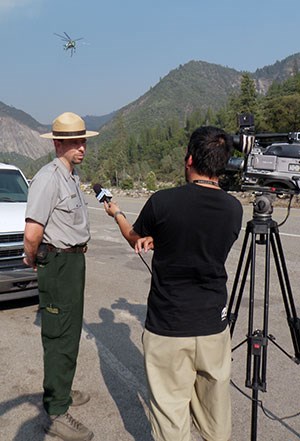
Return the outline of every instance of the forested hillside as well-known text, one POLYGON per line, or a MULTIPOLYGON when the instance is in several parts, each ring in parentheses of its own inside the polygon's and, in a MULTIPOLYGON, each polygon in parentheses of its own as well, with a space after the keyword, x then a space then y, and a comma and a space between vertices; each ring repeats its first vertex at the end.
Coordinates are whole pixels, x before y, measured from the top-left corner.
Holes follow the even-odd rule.
POLYGON ((118 117, 115 133, 116 137, 99 148, 95 145, 90 147, 84 163, 81 167, 81 172, 83 179, 101 182, 105 185, 118 185, 124 188, 130 188, 143 182, 148 187, 154 189, 157 181, 162 181, 176 183, 183 182, 183 162, 186 146, 190 135, 195 128, 201 125, 208 124, 218 126, 233 134, 238 130, 237 123, 237 114, 249 112, 254 114, 257 131, 285 132, 294 131, 300 131, 300 73, 296 73, 283 83, 275 82, 270 86, 267 94, 263 96, 257 92, 255 83, 250 74, 244 73, 242 77, 241 85, 237 93, 231 95, 227 103, 217 111, 211 109, 207 111, 196 110, 186 117, 184 126, 175 116, 165 127, 160 122, 153 128, 144 127, 136 136, 127 132, 122 115, 118 117))
MULTIPOLYGON (((241 73, 233 69, 210 63, 199 61, 192 61, 173 70, 146 93, 137 100, 121 109, 117 114, 122 116, 124 126, 129 133, 136 134, 142 127, 153 127, 159 124, 163 125, 172 120, 177 120, 180 125, 183 125, 188 115, 197 110, 205 111, 208 109, 217 110, 227 102, 228 96, 238 90, 240 85, 241 73)), ((111 139, 118 127, 117 117, 101 129, 101 136, 103 140, 111 139)))
MULTIPOLYGON (((83 181, 98 181, 106 185, 118 185, 125 188, 148 182, 146 186, 155 187, 156 180, 174 183, 182 180, 182 163, 187 142, 192 130, 197 126, 204 124, 214 124, 224 128, 233 134, 237 130, 236 121, 236 113, 254 112, 257 131, 299 130, 299 79, 300 53, 288 57, 269 66, 258 69, 253 73, 239 72, 231 68, 201 61, 191 61, 171 71, 141 97, 115 112, 101 117, 93 116, 84 117, 88 129, 95 130, 100 129, 100 135, 89 140, 86 159, 80 169, 83 181)), ((0 159, 20 166, 30 178, 53 154, 53 143, 48 140, 41 140, 39 133, 48 131, 51 127, 43 126, 26 113, 0 102, 0 159)))

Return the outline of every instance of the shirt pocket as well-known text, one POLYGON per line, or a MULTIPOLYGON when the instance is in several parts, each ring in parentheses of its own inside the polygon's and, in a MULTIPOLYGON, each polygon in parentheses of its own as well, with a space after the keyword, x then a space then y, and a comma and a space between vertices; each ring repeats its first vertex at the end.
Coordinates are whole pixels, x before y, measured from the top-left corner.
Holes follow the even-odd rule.
POLYGON ((75 194, 71 194, 73 195, 68 195, 63 198, 58 205, 57 208, 64 218, 64 222, 70 225, 76 225, 81 224, 84 220, 84 208, 79 197, 75 194))
POLYGON ((66 205, 68 209, 68 211, 73 211, 77 209, 82 207, 82 204, 79 198, 75 195, 71 195, 66 198, 66 205))

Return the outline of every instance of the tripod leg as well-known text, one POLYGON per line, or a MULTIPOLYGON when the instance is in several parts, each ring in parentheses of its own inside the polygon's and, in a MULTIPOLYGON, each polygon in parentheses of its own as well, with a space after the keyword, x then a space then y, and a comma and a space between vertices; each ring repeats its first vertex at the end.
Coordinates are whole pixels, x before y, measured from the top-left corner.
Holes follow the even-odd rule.
POLYGON ((295 356, 295 361, 300 365, 300 321, 297 314, 287 269, 282 246, 278 229, 277 227, 271 229, 271 242, 274 259, 282 295, 289 327, 294 348, 295 356))
POLYGON ((228 314, 230 326, 231 337, 233 334, 238 315, 238 313, 248 273, 250 265, 251 257, 251 247, 250 249, 247 258, 244 271, 241 282, 239 292, 235 306, 234 312, 232 313, 233 308, 241 272, 243 265, 245 254, 250 232, 248 226, 247 226, 245 235, 240 256, 235 277, 230 298, 228 306, 228 314))
POLYGON ((251 441, 257 441, 258 396, 259 391, 266 391, 266 378, 268 334, 269 289, 270 281, 270 230, 268 224, 264 225, 257 224, 252 235, 251 254, 251 273, 250 284, 249 307, 248 330, 247 340, 248 344, 247 349, 246 378, 246 387, 252 388, 252 404, 251 427, 251 441), (254 303, 255 281, 256 251, 256 243, 265 245, 265 262, 264 285, 264 302, 263 325, 263 330, 255 330, 253 333, 254 315, 254 303), (260 240, 256 240, 258 234, 260 235, 260 240))
MULTIPOLYGON (((257 439, 257 429, 258 407, 258 388, 253 388, 252 391, 252 407, 251 428, 251 441, 256 441, 257 439)), ((257 382, 259 381, 259 377, 258 372, 259 374, 260 363, 258 357, 259 356, 254 356, 254 373, 253 382, 257 382)))
POLYGON ((251 429, 251 441, 257 441, 257 428, 258 406, 258 393, 261 388, 260 372, 262 367, 261 362, 262 360, 261 356, 265 346, 266 340, 263 338, 262 331, 257 330, 250 339, 251 345, 250 349, 253 357, 253 374, 251 386, 252 390, 252 406, 251 429))
POLYGON ((261 380, 260 389, 265 392, 266 390, 266 378, 267 364, 268 336, 268 330, 269 308, 270 284, 270 259, 271 239, 270 228, 267 235, 266 233, 265 254, 265 269, 264 302, 263 325, 262 338, 263 342, 262 347, 262 357, 261 376, 261 380))

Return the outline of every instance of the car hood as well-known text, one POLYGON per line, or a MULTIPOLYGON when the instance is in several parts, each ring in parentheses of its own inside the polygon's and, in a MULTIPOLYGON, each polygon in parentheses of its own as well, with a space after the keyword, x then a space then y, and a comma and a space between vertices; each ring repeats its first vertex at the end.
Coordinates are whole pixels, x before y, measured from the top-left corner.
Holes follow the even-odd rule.
POLYGON ((26 202, 20 202, 16 203, 0 202, 0 233, 20 232, 24 232, 25 222, 25 218, 26 202))

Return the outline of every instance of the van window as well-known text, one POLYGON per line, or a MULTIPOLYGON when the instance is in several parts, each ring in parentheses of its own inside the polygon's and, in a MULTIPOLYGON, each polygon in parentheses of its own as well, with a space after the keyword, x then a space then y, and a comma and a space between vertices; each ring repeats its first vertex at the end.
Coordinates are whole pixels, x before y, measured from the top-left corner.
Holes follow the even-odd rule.
POLYGON ((0 202, 26 202, 28 193, 28 186, 25 180, 21 174, 18 170, 0 170, 0 202))

